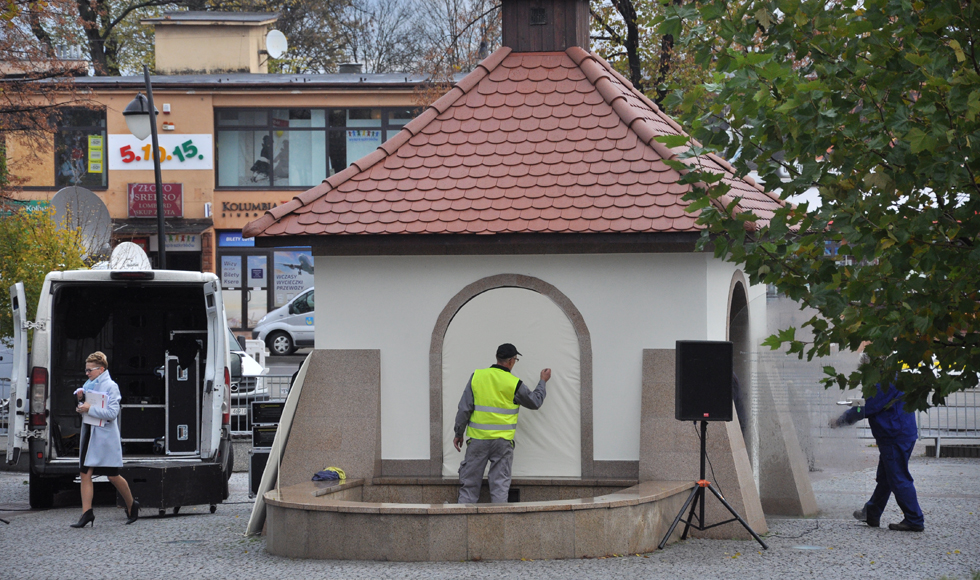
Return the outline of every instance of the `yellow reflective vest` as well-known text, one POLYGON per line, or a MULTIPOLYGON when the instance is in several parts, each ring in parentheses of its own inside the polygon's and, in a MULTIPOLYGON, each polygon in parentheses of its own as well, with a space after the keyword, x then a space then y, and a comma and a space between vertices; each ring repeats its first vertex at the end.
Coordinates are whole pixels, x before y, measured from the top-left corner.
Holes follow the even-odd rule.
POLYGON ((467 427, 467 436, 476 439, 499 439, 514 440, 518 419, 519 405, 514 403, 514 397, 520 379, 509 372, 499 368, 492 367, 474 371, 471 381, 471 387, 474 399, 474 409, 467 427))

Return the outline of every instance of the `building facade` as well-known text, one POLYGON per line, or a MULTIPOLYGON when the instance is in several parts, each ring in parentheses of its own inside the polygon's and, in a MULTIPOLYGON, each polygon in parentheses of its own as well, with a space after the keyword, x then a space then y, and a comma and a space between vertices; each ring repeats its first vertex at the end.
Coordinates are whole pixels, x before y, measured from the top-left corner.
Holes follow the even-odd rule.
MULTIPOLYGON (((376 149, 414 117, 421 78, 395 74, 287 75, 239 72, 231 73, 181 74, 151 77, 158 122, 164 203, 167 268, 214 272, 222 278, 225 303, 232 329, 247 331, 269 310, 278 307, 314 283, 310 247, 255 248, 253 241, 240 235, 243 226, 376 149)), ((158 250, 155 184, 149 138, 139 141, 128 129, 121 111, 145 86, 143 76, 126 77, 81 77, 74 81, 81 98, 63 108, 50 150, 40 152, 40 161, 25 165, 18 199, 42 206, 64 188, 81 187, 96 193, 111 217, 111 246, 127 240, 142 246, 156 266, 158 250)), ((14 161, 31 153, 8 142, 8 154, 14 161)), ((275 19, 252 17, 253 26, 269 27, 275 19)), ((239 22, 244 35, 255 38, 255 31, 239 22)), ((198 24, 188 27, 191 31, 208 29, 198 24)), ((188 68, 208 69, 201 61, 188 68)), ((242 65, 244 70, 255 69, 254 63, 242 65)))

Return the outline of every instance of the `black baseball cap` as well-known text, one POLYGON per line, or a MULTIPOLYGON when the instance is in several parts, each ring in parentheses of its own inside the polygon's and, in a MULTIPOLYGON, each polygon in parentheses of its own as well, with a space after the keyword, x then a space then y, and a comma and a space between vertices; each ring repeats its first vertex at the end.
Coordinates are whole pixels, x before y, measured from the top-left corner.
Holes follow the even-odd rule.
POLYGON ((505 343, 500 345, 497 349, 496 354, 496 358, 502 360, 509 359, 518 355, 521 355, 513 344, 505 343))

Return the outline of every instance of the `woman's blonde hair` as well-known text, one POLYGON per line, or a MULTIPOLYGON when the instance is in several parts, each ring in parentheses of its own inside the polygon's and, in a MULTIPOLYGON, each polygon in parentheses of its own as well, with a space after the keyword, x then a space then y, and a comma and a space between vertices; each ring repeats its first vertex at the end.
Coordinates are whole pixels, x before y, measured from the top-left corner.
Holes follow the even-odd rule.
POLYGON ((88 356, 85 361, 87 363, 92 363, 106 369, 108 368, 108 363, 106 355, 100 351, 96 351, 88 356))

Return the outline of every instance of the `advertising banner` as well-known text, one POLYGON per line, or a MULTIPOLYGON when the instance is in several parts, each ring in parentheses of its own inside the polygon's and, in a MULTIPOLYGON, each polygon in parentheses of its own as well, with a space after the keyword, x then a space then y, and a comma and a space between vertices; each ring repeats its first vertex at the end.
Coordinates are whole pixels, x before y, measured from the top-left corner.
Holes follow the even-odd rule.
MULTIPOLYGON (((127 189, 128 218, 157 217, 156 194, 156 186, 152 183, 129 183, 127 189)), ((165 217, 183 217, 182 183, 163 183, 163 209, 165 217)))
POLYGON ((291 299, 304 290, 313 286, 314 282, 312 253, 308 251, 275 251, 274 256, 274 307, 279 307, 285 304, 291 299))
MULTIPOLYGON (((183 170, 213 170, 213 139, 211 134, 160 134, 158 137, 161 156, 161 167, 162 171, 183 170)), ((105 156, 110 170, 139 170, 154 171, 151 153, 151 137, 141 141, 131 134, 109 134, 108 145, 105 156)))

